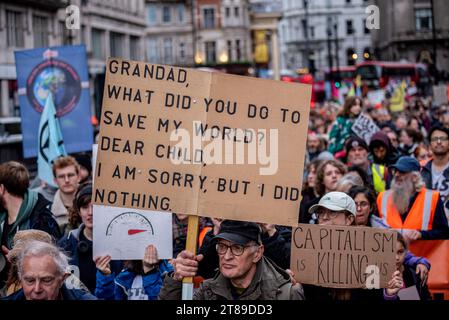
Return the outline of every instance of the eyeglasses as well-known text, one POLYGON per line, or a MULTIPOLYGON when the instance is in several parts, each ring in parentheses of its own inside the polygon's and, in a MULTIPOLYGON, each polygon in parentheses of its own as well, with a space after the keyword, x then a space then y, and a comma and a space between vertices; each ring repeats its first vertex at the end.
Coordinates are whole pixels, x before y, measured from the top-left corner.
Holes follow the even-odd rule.
POLYGON ((340 214, 345 214, 346 216, 346 211, 332 211, 328 209, 321 208, 317 210, 316 214, 318 219, 321 220, 326 216, 331 219, 335 218, 340 214))
POLYGON ((433 137, 429 140, 432 142, 439 142, 437 141, 445 142, 449 141, 449 137, 445 136, 447 137, 438 136, 440 137, 433 137))
POLYGON ((60 174, 55 177, 58 179, 63 180, 67 177, 69 179, 71 179, 77 176, 77 174, 73 173, 69 173, 67 174, 60 174))
POLYGON ((363 201, 361 202, 355 202, 356 208, 358 207, 365 208, 369 206, 369 202, 363 201))
POLYGON ((245 248, 253 246, 251 245, 243 246, 237 244, 227 245, 223 243, 217 243, 216 246, 216 250, 219 255, 225 255, 228 250, 229 247, 231 251, 231 253, 235 256, 241 256, 244 252, 245 248))

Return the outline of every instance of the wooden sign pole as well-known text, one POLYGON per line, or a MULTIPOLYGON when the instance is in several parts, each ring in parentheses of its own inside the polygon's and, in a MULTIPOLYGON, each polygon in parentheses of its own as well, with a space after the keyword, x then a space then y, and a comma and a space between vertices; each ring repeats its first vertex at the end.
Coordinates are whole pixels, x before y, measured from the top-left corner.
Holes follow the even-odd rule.
MULTIPOLYGON (((197 241, 198 237, 199 225, 199 216, 190 215, 188 218, 188 227, 186 245, 186 250, 196 254, 197 241)), ((186 277, 183 279, 182 292, 182 300, 193 300, 193 277, 186 277)))

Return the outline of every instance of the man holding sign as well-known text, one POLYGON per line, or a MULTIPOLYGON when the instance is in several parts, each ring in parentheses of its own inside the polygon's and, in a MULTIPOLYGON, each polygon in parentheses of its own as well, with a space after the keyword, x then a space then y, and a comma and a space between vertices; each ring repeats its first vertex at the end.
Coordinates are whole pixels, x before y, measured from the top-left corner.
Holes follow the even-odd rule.
MULTIPOLYGON (((263 256, 264 248, 261 241, 262 232, 257 223, 226 220, 221 223, 220 231, 215 238, 216 242, 216 249, 219 256, 219 273, 212 279, 205 280, 202 286, 194 295, 193 300, 303 300, 304 296, 302 288, 299 284, 293 285, 288 273, 280 268, 263 256)), ((174 272, 165 278, 164 285, 161 290, 159 298, 163 300, 176 300, 181 298, 181 286, 183 278, 195 276, 198 269, 198 262, 203 259, 203 255, 194 255, 188 251, 182 251, 174 261, 174 272)))

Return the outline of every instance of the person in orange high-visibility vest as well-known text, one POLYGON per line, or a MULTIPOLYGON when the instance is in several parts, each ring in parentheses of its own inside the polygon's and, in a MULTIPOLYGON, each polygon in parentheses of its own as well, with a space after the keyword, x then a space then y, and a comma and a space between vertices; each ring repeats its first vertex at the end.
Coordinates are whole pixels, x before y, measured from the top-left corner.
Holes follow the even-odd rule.
POLYGON ((407 241, 412 241, 420 239, 445 239, 449 238, 449 231, 448 222, 444 212, 443 205, 438 191, 426 189, 423 181, 419 173, 420 166, 417 160, 412 157, 405 156, 400 158, 392 168, 394 173, 394 177, 391 185, 391 189, 380 193, 377 200, 379 212, 379 216, 387 226, 400 230, 407 241))

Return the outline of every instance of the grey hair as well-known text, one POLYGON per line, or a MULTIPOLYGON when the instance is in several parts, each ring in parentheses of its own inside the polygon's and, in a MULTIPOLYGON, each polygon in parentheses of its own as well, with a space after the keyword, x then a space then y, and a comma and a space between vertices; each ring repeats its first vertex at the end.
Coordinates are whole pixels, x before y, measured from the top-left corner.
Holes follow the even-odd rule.
POLYGON ((251 246, 247 249, 249 249, 251 253, 255 253, 257 250, 259 246, 260 248, 261 244, 260 244, 255 241, 251 241, 247 243, 247 246, 251 246))
POLYGON ((361 176, 350 174, 352 173, 347 173, 340 179, 336 185, 336 190, 338 191, 345 192, 349 191, 350 188, 354 186, 362 186, 364 185, 363 180, 359 177, 361 176))
POLYGON ((22 280, 23 264, 25 257, 41 257, 47 255, 51 257, 57 266, 60 275, 64 275, 68 269, 69 265, 68 261, 68 257, 57 247, 55 245, 40 241, 34 240, 26 243, 21 251, 18 256, 17 262, 18 270, 18 278, 22 280))
POLYGON ((416 178, 416 181, 414 183, 414 187, 416 192, 420 192, 425 186, 425 183, 421 175, 418 171, 414 171, 413 173, 412 171, 412 176, 416 178))

